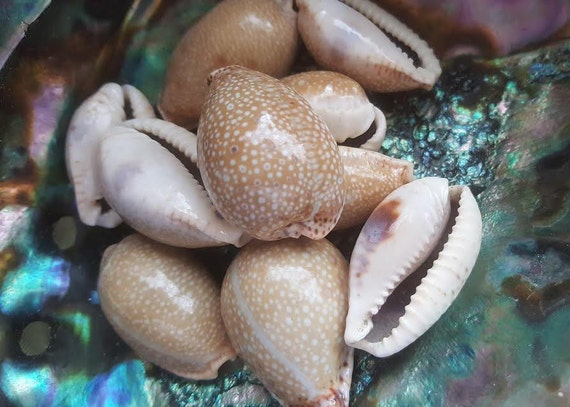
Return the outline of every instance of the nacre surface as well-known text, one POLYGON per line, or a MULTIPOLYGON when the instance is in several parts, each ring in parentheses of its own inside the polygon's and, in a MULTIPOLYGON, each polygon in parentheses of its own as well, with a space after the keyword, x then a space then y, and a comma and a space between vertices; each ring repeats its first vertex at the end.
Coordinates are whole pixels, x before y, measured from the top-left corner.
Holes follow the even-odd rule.
MULTIPOLYGON (((570 97, 570 42, 561 42, 497 60, 462 58, 444 61, 442 76, 433 90, 372 97, 387 115, 388 131, 381 152, 415 162, 415 176, 444 176, 453 184, 469 184, 480 205, 485 236, 477 265, 457 300, 439 322, 416 343, 392 358, 381 360, 356 352, 351 398, 353 405, 414 405, 437 406, 478 405, 537 405, 564 406, 570 403, 570 348, 566 345, 570 332, 570 210, 570 112, 566 103, 570 97)), ((34 23, 0 72, 0 405, 82 406, 95 404, 125 406, 230 405, 271 406, 277 405, 250 371, 238 362, 223 367, 217 380, 201 382, 184 380, 143 362, 116 336, 101 313, 96 290, 97 269, 104 249, 131 232, 125 225, 113 231, 86 227, 78 221, 72 190, 65 172, 64 139, 72 112, 84 98, 108 79, 138 85, 155 102, 167 59, 184 24, 192 21, 215 3, 211 1, 179 1, 159 14, 154 11, 158 2, 142 1, 128 16, 125 9, 96 7, 92 1, 53 2, 34 23), (46 350, 37 356, 25 355, 19 344, 26 327, 37 320, 50 324, 50 341, 46 350), (75 221, 71 247, 53 240, 54 227, 70 217, 75 221)), ((203 249, 199 254, 220 276, 237 249, 203 249)), ((347 254, 355 236, 333 236, 347 254)))

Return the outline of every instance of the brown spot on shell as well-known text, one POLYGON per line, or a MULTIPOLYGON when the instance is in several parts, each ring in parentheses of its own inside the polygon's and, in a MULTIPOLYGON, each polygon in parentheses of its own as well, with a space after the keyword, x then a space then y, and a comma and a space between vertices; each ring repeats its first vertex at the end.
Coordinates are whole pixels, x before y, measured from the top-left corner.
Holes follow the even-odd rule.
MULTIPOLYGON (((378 243, 382 241, 390 238, 392 231, 392 227, 396 222, 400 214, 399 209, 401 202, 397 200, 383 201, 372 213, 362 229, 360 236, 366 240, 361 240, 361 247, 368 252, 372 252, 378 243)), ((353 257, 351 261, 351 266, 352 272, 356 280, 359 280, 370 271, 368 256, 358 256, 357 258, 353 257)))
POLYGON ((392 200, 390 201, 384 202, 380 205, 377 208, 371 215, 368 220, 361 233, 366 237, 366 241, 371 245, 375 245, 384 240, 390 238, 391 234, 391 229, 394 224, 397 221, 400 214, 399 209, 401 202, 398 200, 392 200))

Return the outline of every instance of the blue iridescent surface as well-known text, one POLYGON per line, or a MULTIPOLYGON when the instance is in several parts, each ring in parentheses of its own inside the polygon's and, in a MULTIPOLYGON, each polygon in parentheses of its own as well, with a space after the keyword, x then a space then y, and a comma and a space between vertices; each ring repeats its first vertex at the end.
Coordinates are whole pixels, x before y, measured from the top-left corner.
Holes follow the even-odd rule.
MULTIPOLYGON (((408 349, 383 361, 357 351, 352 391, 353 405, 417 406, 526 405, 566 406, 570 404, 570 245, 570 42, 561 42, 494 61, 463 57, 444 62, 442 77, 433 90, 372 97, 387 115, 389 127, 383 151, 392 156, 414 160, 417 176, 438 175, 472 187, 483 213, 484 239, 478 263, 458 299, 438 323, 408 349)), ((223 367, 217 380, 198 382, 181 379, 139 360, 112 330, 99 309, 96 285, 99 262, 104 249, 130 232, 126 225, 114 230, 86 227, 79 222, 64 165, 64 137, 70 117, 77 104, 107 79, 138 85, 152 100, 156 100, 167 58, 184 27, 213 5, 213 1, 179 1, 168 7, 152 1, 140 2, 138 9, 113 12, 78 0, 50 5, 0 71, 0 405, 47 406, 277 405, 250 371, 238 361, 223 367), (45 321, 51 328, 49 347, 39 355, 28 355, 21 343, 23 330, 33 321, 45 321), (69 217, 73 220, 72 246, 62 245, 55 228, 59 220, 69 217)), ((220 274, 234 250, 209 250, 201 253, 220 274)), ((338 239, 346 245, 353 236, 338 239)))

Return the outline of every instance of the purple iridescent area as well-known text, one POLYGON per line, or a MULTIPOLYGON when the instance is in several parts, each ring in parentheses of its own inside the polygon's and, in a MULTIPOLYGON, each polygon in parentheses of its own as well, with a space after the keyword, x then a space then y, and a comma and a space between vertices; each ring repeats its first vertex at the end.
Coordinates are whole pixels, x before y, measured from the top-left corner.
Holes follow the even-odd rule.
POLYGON ((565 0, 476 0, 407 0, 404 2, 425 9, 436 9, 442 12, 464 27, 481 27, 493 37, 499 54, 506 54, 513 50, 519 49, 527 45, 543 40, 553 34, 568 22, 569 10, 569 2, 565 0))

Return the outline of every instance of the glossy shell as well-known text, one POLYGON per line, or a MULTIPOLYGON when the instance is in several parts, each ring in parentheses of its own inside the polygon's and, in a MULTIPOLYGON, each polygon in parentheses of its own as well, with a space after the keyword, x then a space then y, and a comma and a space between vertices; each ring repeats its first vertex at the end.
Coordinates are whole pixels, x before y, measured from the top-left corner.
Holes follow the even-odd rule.
POLYGON ((349 307, 345 337, 347 344, 367 351, 376 356, 388 356, 406 347, 431 327, 453 302, 473 268, 481 243, 481 216, 476 202, 468 187, 447 187, 447 180, 440 178, 424 178, 412 182, 399 188, 387 197, 375 210, 363 228, 355 246, 350 263, 350 284, 349 307), (406 278, 418 280, 403 300, 395 299, 396 289, 406 278), (425 277, 409 276, 421 267, 425 277), (447 235, 447 228, 452 231, 447 235))
POLYGON ((367 90, 382 92, 402 91, 421 87, 430 89, 441 73, 439 62, 428 45, 403 24, 376 5, 367 0, 298 0, 299 13, 298 22, 299 31, 305 44, 317 62, 325 68, 343 73, 357 81, 367 90), (409 55, 401 49, 383 31, 396 38, 412 50, 413 54, 409 55), (411 57, 417 57, 418 63, 414 62, 411 57))
POLYGON ((312 110, 306 101, 290 88, 272 77, 241 67, 233 66, 215 71, 211 77, 210 88, 198 131, 198 165, 206 190, 215 207, 225 219, 260 240, 272 240, 303 235, 318 239, 322 238, 336 225, 342 209, 345 194, 343 169, 338 148, 326 125, 312 110))
POLYGON ((348 406, 348 398, 352 369, 352 350, 345 345, 342 336, 347 308, 348 264, 338 250, 326 239, 315 241, 303 237, 298 239, 287 239, 275 242, 252 242, 244 247, 229 267, 222 286, 221 305, 223 319, 233 346, 269 390, 285 405, 328 406, 348 406))
POLYGON ((205 268, 184 249, 174 248, 159 244, 139 235, 131 235, 116 245, 109 247, 105 252, 101 267, 98 289, 103 312, 116 331, 141 357, 185 378, 198 379, 211 379, 216 377, 219 366, 236 355, 226 335, 220 312, 219 298, 220 290, 205 268))
POLYGON ((166 119, 187 128, 191 129, 196 126, 207 92, 207 77, 214 70, 225 66, 237 64, 278 77, 286 75, 290 68, 296 55, 298 39, 295 13, 292 0, 226 0, 219 4, 188 30, 176 48, 170 60, 159 105, 159 109, 166 119))
POLYGON ((195 135, 176 125, 156 119, 141 121, 125 122, 123 126, 115 126, 101 139, 96 169, 100 176, 103 195, 109 204, 128 224, 139 232, 153 239, 169 245, 184 247, 194 247, 217 246, 230 243, 239 246, 244 243, 243 231, 220 218, 215 212, 205 191, 179 158, 147 134, 153 135, 157 139, 163 138, 173 151, 177 150, 190 161, 196 159, 196 146, 195 135))
POLYGON ((320 115, 329 128, 335 139, 340 144, 348 139, 357 137, 365 133, 374 123, 376 127, 375 137, 379 139, 378 148, 384 137, 386 126, 384 117, 381 113, 381 119, 375 123, 376 114, 374 105, 369 100, 363 88, 354 80, 338 72, 326 71, 309 71, 285 77, 282 81, 303 96, 309 103, 315 112, 320 115))
POLYGON ((413 164, 408 161, 392 158, 380 153, 360 149, 341 146, 339 149, 345 173, 346 195, 345 204, 339 220, 335 227, 336 230, 363 224, 379 204, 386 196, 397 188, 413 180, 413 164))
POLYGON ((134 87, 127 85, 121 86, 115 83, 107 83, 81 104, 72 117, 66 139, 66 163, 69 176, 74 187, 79 216, 82 222, 90 226, 97 225, 112 228, 121 223, 121 218, 114 210, 104 211, 100 201, 103 197, 98 173, 94 170, 99 142, 109 129, 127 119, 126 104, 130 104, 133 116, 143 118, 154 117, 153 109, 145 97, 134 87))

